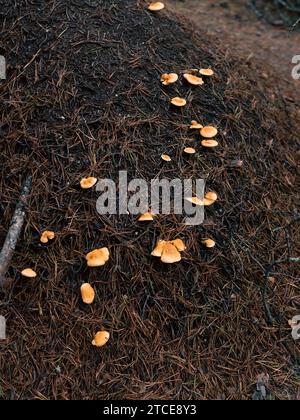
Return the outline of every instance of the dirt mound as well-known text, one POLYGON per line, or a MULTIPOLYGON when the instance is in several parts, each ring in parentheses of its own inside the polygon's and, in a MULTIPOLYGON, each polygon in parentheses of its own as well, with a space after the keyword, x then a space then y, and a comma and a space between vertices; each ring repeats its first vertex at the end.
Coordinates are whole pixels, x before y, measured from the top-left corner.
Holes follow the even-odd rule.
POLYGON ((8 58, 8 78, 0 87, 1 109, 0 241, 4 240, 22 182, 30 174, 34 181, 25 226, 9 275, 17 280, 12 289, 1 294, 0 311, 7 319, 8 338, 0 347, 1 388, 4 399, 35 398, 161 399, 250 398, 255 388, 256 375, 264 372, 270 374, 269 398, 296 398, 299 373, 299 351, 287 323, 299 307, 296 265, 288 264, 288 259, 296 254, 297 214, 295 209, 296 133, 286 105, 274 91, 271 96, 253 68, 223 54, 219 43, 205 34, 187 29, 191 25, 171 16, 168 10, 155 14, 148 12, 144 1, 74 1, 22 2, 6 1, 1 10, 2 34, 0 53, 8 58), (159 216, 152 224, 140 225, 133 216, 101 216, 96 211, 97 192, 80 190, 79 181, 83 176, 117 179, 119 170, 125 170, 134 178, 205 178, 208 188, 218 193, 219 201, 207 211, 205 223, 197 227, 183 225, 179 216, 159 216), (169 87, 161 87, 160 74, 171 71, 179 73, 198 66, 214 68, 216 75, 200 87, 192 87, 181 81, 169 87), (175 237, 185 239, 187 249, 180 263, 166 266, 149 256, 158 238, 171 239, 175 237), (218 126, 220 147, 214 151, 202 150, 198 136, 187 129, 192 119, 218 126), (102 269, 86 269, 85 253, 99 246, 109 246, 111 259, 102 269), (90 308, 81 304, 78 287, 85 281, 92 283, 97 293, 96 301, 90 308), (111 340, 101 350, 91 347, 92 337, 101 327, 111 332, 111 340), (57 232, 56 240, 47 246, 39 244, 40 231, 47 228, 57 232), (20 270, 27 266, 35 268, 39 275, 37 280, 20 278, 20 270), (188 105, 179 111, 169 105, 172 96, 186 97, 188 105), (208 252, 200 243, 207 235, 216 239, 217 247, 208 252), (183 155, 184 145, 197 148, 197 157, 188 158, 183 155), (232 160, 243 159, 243 169, 232 168, 232 160), (159 158, 165 151, 173 160, 168 165, 159 158), (282 263, 271 266, 280 259, 282 263))

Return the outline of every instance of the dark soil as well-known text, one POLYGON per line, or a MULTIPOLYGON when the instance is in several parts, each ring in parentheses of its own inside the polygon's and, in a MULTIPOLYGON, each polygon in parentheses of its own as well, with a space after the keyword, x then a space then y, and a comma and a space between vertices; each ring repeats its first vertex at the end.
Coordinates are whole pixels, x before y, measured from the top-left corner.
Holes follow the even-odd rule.
POLYGON ((33 188, 28 207, 26 222, 9 274, 16 281, 11 290, 1 293, 0 314, 7 318, 8 339, 0 344, 0 387, 4 399, 213 399, 249 399, 254 393, 257 374, 270 374, 268 398, 293 399, 299 397, 300 353, 298 345, 292 338, 288 320, 299 313, 299 282, 297 265, 287 262, 291 256, 299 256, 299 215, 296 209, 298 130, 294 123, 295 104, 283 98, 275 78, 270 85, 251 64, 223 52, 219 41, 205 33, 193 31, 191 24, 171 15, 168 10, 154 15, 145 10, 146 2, 133 0, 108 2, 103 0, 31 2, 6 0, 1 9, 1 30, 0 53, 9 58, 8 78, 1 86, 0 244, 4 240, 23 181, 30 174, 33 178, 33 188), (184 226, 179 216, 159 216, 151 225, 142 225, 132 216, 100 216, 96 211, 97 192, 80 190, 78 182, 85 175, 117 179, 119 170, 126 169, 132 178, 206 178, 208 189, 215 189, 220 197, 217 204, 207 210, 205 223, 198 227, 184 226), (217 75, 200 88, 192 88, 183 82, 164 89, 159 82, 160 74, 167 71, 179 72, 201 66, 214 68, 217 75), (167 267, 149 255, 158 238, 169 239, 179 236, 186 241, 187 250, 181 263, 167 267), (216 151, 203 152, 197 136, 186 129, 192 119, 218 125, 220 146, 216 151), (101 269, 87 270, 84 255, 99 246, 108 246, 111 253, 110 261, 101 269), (97 292, 96 302, 90 307, 83 306, 78 289, 83 281, 91 281, 97 292), (102 327, 111 332, 111 339, 105 347, 97 350, 91 346, 92 336, 102 327), (40 232, 45 228, 57 231, 57 239, 47 247, 39 243, 40 232), (174 95, 188 98, 188 106, 180 111, 170 108, 169 101, 174 95), (22 279, 19 272, 29 265, 39 273, 38 280, 22 279), (202 247, 201 239, 209 235, 216 239, 217 247, 209 252, 202 247), (182 152, 184 145, 195 146, 198 152, 196 158, 187 159, 182 152), (159 159, 162 152, 168 152, 174 158, 168 166, 159 159), (236 170, 230 166, 233 159, 242 159, 245 167, 236 170))

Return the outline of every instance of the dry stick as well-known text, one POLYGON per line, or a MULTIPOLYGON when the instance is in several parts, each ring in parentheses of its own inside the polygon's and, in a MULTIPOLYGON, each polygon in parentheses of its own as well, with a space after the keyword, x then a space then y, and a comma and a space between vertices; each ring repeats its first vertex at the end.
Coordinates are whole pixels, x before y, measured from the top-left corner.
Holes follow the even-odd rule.
POLYGON ((3 247, 0 253, 0 287, 6 287, 10 282, 5 276, 8 270, 17 242, 21 232, 24 221, 25 213, 25 209, 31 188, 32 179, 29 176, 22 187, 21 194, 14 213, 3 247))

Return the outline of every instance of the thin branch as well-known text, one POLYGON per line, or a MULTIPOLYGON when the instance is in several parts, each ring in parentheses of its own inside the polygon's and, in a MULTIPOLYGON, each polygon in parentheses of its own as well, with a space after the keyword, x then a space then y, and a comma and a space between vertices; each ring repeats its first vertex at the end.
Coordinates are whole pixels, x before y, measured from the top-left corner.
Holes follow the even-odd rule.
POLYGON ((25 210, 31 188, 31 176, 25 182, 22 187, 21 194, 14 213, 3 247, 0 253, 0 288, 9 285, 9 280, 5 277, 10 265, 13 254, 19 237, 23 226, 25 215, 25 210))

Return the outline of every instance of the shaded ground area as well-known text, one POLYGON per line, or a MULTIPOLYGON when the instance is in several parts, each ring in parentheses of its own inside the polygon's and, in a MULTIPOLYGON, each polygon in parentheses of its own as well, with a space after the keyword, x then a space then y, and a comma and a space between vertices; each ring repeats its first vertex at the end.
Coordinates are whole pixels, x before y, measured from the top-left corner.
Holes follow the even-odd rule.
POLYGON ((0 311, 7 319, 7 340, 0 343, 0 382, 2 398, 161 399, 249 399, 253 394, 258 373, 269 373, 268 398, 294 399, 299 397, 300 356, 298 345, 292 338, 288 320, 299 313, 299 285, 297 265, 289 263, 290 257, 299 255, 299 215, 296 208, 297 131, 291 113, 293 104, 282 98, 275 77, 271 94, 252 64, 222 53, 219 42, 203 31, 196 33, 187 28, 191 25, 173 17, 168 10, 155 15, 148 12, 144 1, 73 1, 67 4, 63 1, 5 2, 1 9, 1 51, 9 58, 8 79, 1 85, 0 242, 4 240, 23 179, 30 173, 33 177, 33 190, 30 198, 26 223, 9 275, 16 280, 11 290, 1 292, 0 311), (129 176, 149 180, 155 178, 205 178, 209 189, 218 192, 219 201, 207 210, 205 223, 199 227, 185 226, 179 216, 158 216, 152 224, 140 225, 133 216, 100 216, 96 211, 97 192, 80 190, 79 181, 84 175, 117 179, 118 170, 129 170, 129 176), (201 87, 193 88, 181 81, 164 89, 159 82, 160 74, 169 71, 181 72, 199 66, 214 68, 216 75, 201 87), (158 239, 172 239, 176 237, 184 239, 188 247, 180 263, 168 267, 149 255, 158 239), (198 134, 187 130, 192 119, 218 126, 220 147, 212 152, 201 149, 198 134), (87 269, 84 256, 89 250, 106 245, 112 254, 109 262, 100 269, 87 269), (88 308, 81 303, 79 293, 81 282, 91 282, 97 291, 96 302, 88 308), (92 348, 91 341, 94 333, 102 328, 111 332, 111 340, 101 349, 92 348), (58 237, 48 247, 39 243, 40 232, 46 228, 56 231, 58 237), (184 96, 189 104, 181 110, 173 109, 169 103, 173 96, 184 96), (29 265, 39 273, 36 280, 21 279, 20 270, 29 265), (208 236, 216 240, 217 248, 207 251, 200 241, 208 236), (197 148, 197 154, 188 159, 182 150, 187 145, 197 148), (161 162, 160 156, 164 151, 172 157, 172 163, 161 162), (231 165, 235 159, 242 159, 245 165, 238 170, 231 165))
MULTIPOLYGON (((278 11, 271 7, 272 2, 257 1, 254 8, 253 3, 247 0, 236 1, 206 0, 201 1, 195 0, 168 0, 169 6, 181 12, 194 21, 198 26, 212 34, 219 36, 222 40, 222 47, 248 61, 253 61, 262 68, 265 78, 271 78, 273 72, 280 76, 280 85, 283 90, 283 95, 299 103, 300 99, 300 81, 294 81, 291 76, 293 66, 292 61, 293 56, 300 54, 300 32, 295 31, 299 25, 294 28, 287 29, 284 25, 285 21, 278 11)), ((292 22, 297 22, 297 15, 293 15, 292 22)))

